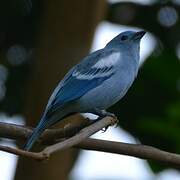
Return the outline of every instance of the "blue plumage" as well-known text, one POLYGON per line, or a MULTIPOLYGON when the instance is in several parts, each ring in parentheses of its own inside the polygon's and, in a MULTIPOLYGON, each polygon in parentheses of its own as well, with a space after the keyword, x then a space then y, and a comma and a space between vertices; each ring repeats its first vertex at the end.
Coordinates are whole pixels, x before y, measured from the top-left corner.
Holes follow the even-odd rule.
POLYGON ((69 80, 68 84, 64 85, 58 93, 57 93, 56 97, 49 108, 54 110, 66 103, 77 99, 82 96, 87 92, 95 87, 96 87, 100 84, 105 80, 111 76, 107 76, 109 77, 104 77, 96 78, 89 80, 79 80, 73 77, 69 80))
POLYGON ((100 116, 106 115, 104 110, 111 106, 123 97, 133 82, 136 76, 138 71, 139 59, 139 53, 140 39, 144 36, 145 32, 143 31, 135 32, 131 31, 127 31, 120 34, 113 39, 102 49, 92 53, 86 57, 78 64, 71 69, 64 78, 58 85, 55 89, 50 98, 47 105, 44 113, 39 123, 33 132, 24 148, 25 150, 29 150, 38 137, 41 135, 44 130, 61 119, 69 114, 77 112, 83 113, 86 112, 91 112, 100 116))

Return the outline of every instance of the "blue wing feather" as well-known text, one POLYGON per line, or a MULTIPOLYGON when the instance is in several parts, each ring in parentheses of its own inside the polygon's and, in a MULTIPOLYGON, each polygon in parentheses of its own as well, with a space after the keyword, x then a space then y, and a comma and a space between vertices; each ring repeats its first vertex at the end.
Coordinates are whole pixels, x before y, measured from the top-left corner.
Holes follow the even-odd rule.
POLYGON ((90 90, 98 86, 105 80, 109 78, 111 76, 105 76, 107 77, 96 78, 89 80, 81 80, 74 78, 76 77, 71 77, 68 82, 68 83, 65 84, 59 91, 49 107, 48 108, 48 112, 54 111, 59 107, 60 107, 66 103, 77 99, 84 95, 86 93, 90 90))

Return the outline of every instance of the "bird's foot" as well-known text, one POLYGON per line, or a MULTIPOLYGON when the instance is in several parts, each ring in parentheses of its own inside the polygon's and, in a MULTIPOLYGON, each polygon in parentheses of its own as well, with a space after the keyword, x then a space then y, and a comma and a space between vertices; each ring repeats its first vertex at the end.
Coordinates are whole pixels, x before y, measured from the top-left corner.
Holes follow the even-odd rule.
POLYGON ((110 126, 113 126, 115 123, 117 127, 118 121, 119 123, 117 116, 114 114, 104 110, 100 111, 102 112, 103 116, 99 116, 102 118, 107 116, 111 117, 117 121, 114 122, 113 120, 110 126))
POLYGON ((107 126, 101 129, 102 133, 105 133, 110 126, 110 125, 107 126))
POLYGON ((106 130, 107 130, 109 126, 113 126, 115 123, 116 125, 117 128, 118 120, 116 116, 114 116, 116 115, 105 110, 96 109, 96 108, 92 111, 90 112, 97 115, 100 117, 96 120, 99 120, 107 116, 112 117, 112 118, 117 120, 114 122, 112 119, 112 123, 106 127, 105 127, 101 130, 104 132, 106 132, 106 130))
POLYGON ((109 116, 115 118, 116 121, 115 122, 112 120, 110 125, 107 126, 102 129, 103 134, 105 132, 106 132, 107 129, 111 126, 115 125, 115 127, 118 127, 118 123, 119 121, 116 116, 109 116))
POLYGON ((99 116, 100 119, 101 117, 101 119, 107 116, 114 117, 112 118, 117 118, 115 115, 115 114, 108 112, 105 110, 101 110, 96 108, 91 111, 89 112, 99 116))
POLYGON ((113 118, 117 118, 116 115, 105 110, 103 110, 101 111, 103 116, 106 117, 104 116, 109 116, 113 118))

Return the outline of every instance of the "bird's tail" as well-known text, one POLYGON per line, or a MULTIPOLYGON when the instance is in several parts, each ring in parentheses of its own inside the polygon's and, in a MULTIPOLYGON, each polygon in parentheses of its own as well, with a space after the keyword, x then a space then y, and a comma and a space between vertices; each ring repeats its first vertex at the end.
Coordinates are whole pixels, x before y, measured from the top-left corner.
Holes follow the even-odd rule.
POLYGON ((35 142, 40 136, 42 134, 46 127, 44 123, 44 121, 40 121, 40 122, 34 130, 28 139, 27 143, 24 145, 23 149, 27 151, 29 151, 32 147, 35 142))
POLYGON ((32 133, 28 139, 27 143, 24 145, 23 149, 27 151, 29 151, 35 142, 40 136, 46 128, 51 126, 65 117, 66 117, 67 112, 62 113, 63 112, 59 113, 56 113, 52 116, 50 117, 46 115, 46 114, 45 112, 41 119, 39 123, 32 133))

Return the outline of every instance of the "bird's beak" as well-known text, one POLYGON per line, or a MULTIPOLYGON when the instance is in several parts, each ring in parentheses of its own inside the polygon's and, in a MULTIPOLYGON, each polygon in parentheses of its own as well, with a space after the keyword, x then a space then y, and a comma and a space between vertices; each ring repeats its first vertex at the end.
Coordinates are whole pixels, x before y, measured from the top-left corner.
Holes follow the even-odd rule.
POLYGON ((132 38, 134 40, 139 40, 147 33, 144 31, 139 31, 135 33, 132 38))

